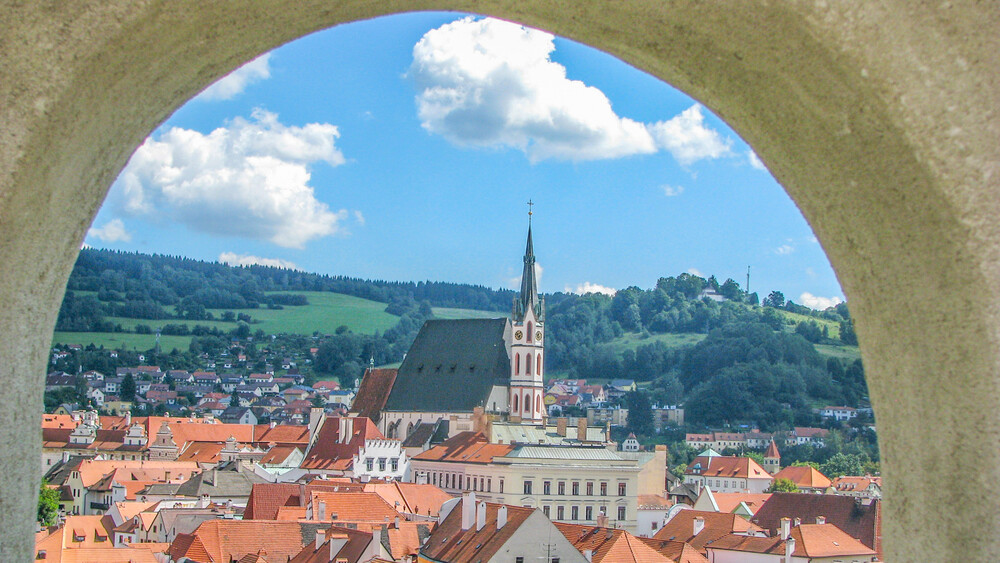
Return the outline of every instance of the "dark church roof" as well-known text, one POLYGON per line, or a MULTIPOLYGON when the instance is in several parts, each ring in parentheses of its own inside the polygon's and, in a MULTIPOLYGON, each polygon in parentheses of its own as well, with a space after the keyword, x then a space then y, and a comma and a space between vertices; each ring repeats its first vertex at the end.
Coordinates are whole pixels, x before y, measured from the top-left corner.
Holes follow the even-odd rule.
POLYGON ((349 412, 369 418, 376 423, 381 419, 381 410, 385 405, 397 376, 397 369, 374 368, 366 370, 349 412))
POLYGON ((490 319, 431 320, 424 324, 400 367, 393 387, 383 411, 441 412, 471 412, 477 405, 482 407, 494 385, 505 385, 509 384, 510 358, 508 348, 510 325, 508 318, 490 319))

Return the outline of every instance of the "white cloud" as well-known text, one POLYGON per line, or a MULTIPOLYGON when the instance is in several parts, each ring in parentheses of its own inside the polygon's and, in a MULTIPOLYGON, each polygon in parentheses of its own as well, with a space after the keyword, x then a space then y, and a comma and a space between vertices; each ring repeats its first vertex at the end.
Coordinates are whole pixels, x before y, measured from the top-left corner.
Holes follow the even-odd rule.
POLYGON ((839 297, 835 296, 831 297, 820 297, 812 295, 811 293, 805 292, 800 295, 799 302, 801 304, 816 310, 823 310, 835 306, 844 301, 839 297))
POLYGON ((338 232, 338 222, 347 217, 347 210, 334 212, 324 203, 316 199, 309 168, 311 164, 320 161, 336 166, 344 163, 344 157, 334 144, 340 133, 335 125, 315 122, 301 127, 281 124, 276 114, 255 109, 250 122, 240 117, 206 135, 194 130, 171 128, 156 140, 151 137, 137 150, 115 184, 122 194, 122 207, 125 212, 137 215, 154 215, 178 221, 196 230, 209 233, 263 239, 284 247, 301 247, 310 240, 338 232))
POLYGON ((238 254, 231 252, 224 252, 219 255, 219 262, 235 266, 244 266, 257 265, 291 269, 299 269, 297 265, 293 262, 278 258, 265 258, 247 254, 238 254))
POLYGON ((661 187, 667 197, 673 197, 681 195, 684 191, 684 186, 679 186, 663 185, 661 187))
POLYGON ((427 32, 413 48, 413 61, 408 73, 417 89, 418 112, 424 128, 460 146, 487 147, 512 147, 524 151, 532 162, 550 158, 575 161, 610 158, 657 151, 655 142, 643 124, 615 114, 607 97, 598 89, 567 78, 565 67, 549 59, 554 48, 553 35, 491 18, 477 19, 467 17, 427 32))
POLYGON ((598 293, 612 296, 616 294, 617 290, 609 287, 592 283, 587 281, 579 285, 574 289, 569 286, 565 287, 564 291, 568 293, 573 293, 583 295, 590 293, 598 293))
POLYGON ((648 128, 659 146, 667 150, 682 164, 690 164, 698 160, 721 157, 730 154, 730 141, 722 139, 718 133, 704 125, 704 119, 700 105, 696 104, 669 120, 649 125, 648 128))
POLYGON ((100 228, 94 227, 89 230, 87 236, 92 237, 107 243, 117 242, 121 241, 126 242, 131 241, 132 236, 125 227, 122 219, 113 219, 100 228))
POLYGON ((779 246, 776 250, 775 248, 775 253, 779 255, 786 255, 794 252, 795 248, 790 245, 786 244, 779 246))
POLYGON ((699 270, 695 268, 692 267, 687 270, 687 274, 688 273, 695 276, 701 277, 705 277, 703 273, 699 270))
POLYGON ((248 85, 266 79, 270 77, 269 59, 270 53, 265 54, 245 64, 228 75, 214 83, 199 94, 196 99, 207 101, 228 100, 243 92, 248 85))
POLYGON ((353 213, 356 221, 359 225, 364 226, 366 221, 364 216, 360 210, 355 210, 353 213))
POLYGON ((766 167, 753 150, 748 150, 748 156, 749 164, 754 168, 760 170, 766 170, 766 167))

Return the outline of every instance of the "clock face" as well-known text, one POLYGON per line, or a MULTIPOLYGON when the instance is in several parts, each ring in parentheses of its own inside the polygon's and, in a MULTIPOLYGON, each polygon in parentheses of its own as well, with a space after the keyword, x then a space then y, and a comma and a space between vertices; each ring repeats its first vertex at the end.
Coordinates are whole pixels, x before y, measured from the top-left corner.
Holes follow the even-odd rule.
POLYGON ((514 335, 516 340, 520 341, 523 337, 523 333, 521 330, 517 330, 514 335))
POLYGON ((536 331, 535 336, 535 340, 537 341, 541 341, 543 336, 541 331, 536 331))

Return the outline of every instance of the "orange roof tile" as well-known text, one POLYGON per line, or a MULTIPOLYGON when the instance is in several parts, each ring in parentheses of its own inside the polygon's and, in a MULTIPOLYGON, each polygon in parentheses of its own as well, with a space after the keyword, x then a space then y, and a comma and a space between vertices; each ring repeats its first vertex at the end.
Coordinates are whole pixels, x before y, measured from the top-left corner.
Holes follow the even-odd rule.
POLYGON ((451 511, 442 523, 440 523, 422 549, 422 556, 437 561, 488 561, 534 513, 539 510, 524 507, 486 503, 486 522, 482 529, 477 531, 475 527, 462 531, 462 506, 467 498, 463 498, 451 511), (497 514, 500 506, 507 506, 507 522, 501 529, 497 530, 497 514))
POLYGON ((322 521, 376 522, 380 523, 393 521, 396 517, 401 516, 392 506, 376 493, 360 492, 334 492, 316 491, 311 494, 311 505, 313 509, 313 520, 322 521), (320 513, 320 505, 325 505, 325 513, 320 513))
POLYGON ((689 509, 679 512, 653 535, 655 539, 684 541, 697 549, 704 554, 705 545, 732 532, 763 531, 759 527, 732 513, 712 512, 689 509), (704 526, 698 534, 694 534, 694 520, 699 517, 704 520, 704 526))
POLYGON ((748 508, 754 513, 770 498, 771 493, 718 493, 713 491, 712 493, 720 512, 733 512, 741 502, 746 503, 748 508))
POLYGON ((305 544, 302 529, 298 523, 254 520, 232 520, 217 519, 204 521, 192 534, 178 534, 167 553, 175 560, 185 557, 204 563, 227 563, 231 560, 239 560, 242 556, 266 550, 267 557, 276 561, 285 561, 299 553, 305 544))
POLYGON ((669 559, 624 530, 564 523, 554 522, 555 526, 580 553, 588 550, 592 552, 592 563, 613 562, 657 563, 669 561, 669 559))
POLYGON ((453 497, 449 494, 435 485, 427 484, 393 482, 391 483, 369 483, 364 485, 364 491, 376 493, 388 503, 399 511, 405 513, 437 516, 442 505, 453 497))
POLYGON ((826 488, 831 486, 831 482, 827 477, 811 466, 788 466, 783 469, 773 476, 775 480, 783 478, 788 479, 795 483, 800 488, 826 488))
POLYGON ((685 475, 695 475, 707 477, 730 478, 753 478, 770 479, 771 475, 752 458, 727 456, 699 456, 688 465, 685 475))
POLYGON ((509 453, 515 448, 511 445, 491 444, 483 433, 466 431, 459 433, 438 445, 413 457, 412 459, 434 461, 473 463, 487 464, 492 462, 494 457, 503 456, 509 453))
POLYGON ((300 467, 305 469, 345 470, 350 468, 353 462, 353 457, 364 444, 366 439, 385 439, 371 420, 365 417, 345 417, 327 416, 317 434, 316 439, 300 467), (352 435, 341 438, 341 433, 347 427, 352 435))

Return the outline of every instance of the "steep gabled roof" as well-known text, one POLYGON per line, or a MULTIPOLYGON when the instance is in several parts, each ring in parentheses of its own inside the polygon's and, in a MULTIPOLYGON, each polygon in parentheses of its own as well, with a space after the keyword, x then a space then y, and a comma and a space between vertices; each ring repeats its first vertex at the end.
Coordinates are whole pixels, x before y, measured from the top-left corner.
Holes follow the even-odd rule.
POLYGON ((257 483, 253 485, 243 517, 247 520, 276 520, 279 508, 287 506, 304 507, 313 492, 318 491, 362 491, 364 486, 360 483, 340 482, 326 482, 317 480, 305 485, 286 483, 257 483))
POLYGON ((369 418, 376 422, 380 421, 381 412, 387 401, 396 379, 398 373, 398 369, 369 369, 365 372, 351 407, 350 413, 369 418))
POLYGON ((429 484, 406 483, 395 481, 390 483, 369 483, 364 485, 364 491, 376 493, 400 512, 433 516, 437 516, 442 505, 453 497, 435 485, 429 484))
POLYGON ((354 456, 364 444, 366 439, 380 439, 384 438, 370 419, 366 417, 343 417, 327 416, 317 434, 316 438, 300 467, 306 469, 347 470, 352 466, 354 456))
POLYGON ((748 457, 714 456, 702 455, 694 459, 686 470, 685 475, 719 478, 740 478, 771 479, 771 475, 753 459, 748 457))
POLYGON ((510 363, 509 345, 510 321, 506 318, 490 319, 430 320, 425 322, 400 367, 383 411, 434 412, 472 412, 475 407, 484 405, 494 385, 507 385, 509 381, 510 363))
POLYGON ((490 503, 486 503, 486 514, 485 525, 478 531, 475 525, 466 530, 462 530, 462 519, 463 503, 467 501, 468 496, 457 503, 442 523, 437 527, 421 550, 421 555, 434 561, 464 562, 469 561, 489 561, 507 542, 526 521, 537 511, 541 522, 550 523, 537 509, 490 503), (507 507, 507 520, 505 525, 497 530, 497 512, 502 505, 507 507))
MULTIPOLYGON (((215 519, 203 522, 192 534, 178 534, 167 553, 175 560, 186 557, 202 563, 227 563, 231 560, 238 560, 245 555, 259 553, 265 549, 268 558, 274 561, 286 561, 300 552, 305 544, 308 531, 299 522, 282 522, 215 519)), ((316 529, 312 525, 309 529, 316 529)))
POLYGON ((638 538, 644 543, 669 559, 677 563, 709 563, 709 560, 694 547, 682 541, 672 540, 664 540, 652 538, 638 538))

